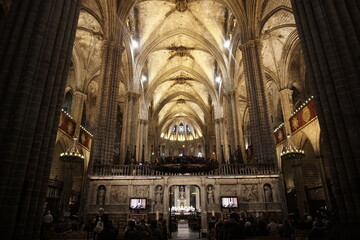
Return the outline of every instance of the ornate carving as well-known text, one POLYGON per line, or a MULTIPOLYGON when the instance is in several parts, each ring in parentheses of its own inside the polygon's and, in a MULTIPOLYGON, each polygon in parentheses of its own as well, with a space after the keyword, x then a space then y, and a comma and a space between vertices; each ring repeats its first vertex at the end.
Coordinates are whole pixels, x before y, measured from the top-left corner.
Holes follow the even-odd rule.
POLYGON ((141 197, 148 198, 149 192, 149 186, 134 186, 133 192, 135 197, 141 197))
POLYGON ((258 186, 255 184, 252 184, 248 185, 242 185, 244 186, 243 195, 243 200, 249 202, 257 202, 259 199, 258 186))
POLYGON ((111 197, 110 195, 111 204, 125 204, 127 203, 128 191, 128 186, 111 186, 111 197))
POLYGON ((171 57, 170 55, 169 60, 176 56, 183 57, 187 56, 193 59, 195 58, 190 54, 190 50, 194 50, 194 48, 187 47, 183 46, 178 46, 172 45, 171 47, 167 47, 168 50, 171 50, 171 57))
POLYGON ((176 0, 176 10, 178 10, 180 12, 185 12, 188 8, 188 1, 186 0, 176 0))
POLYGON ((237 195, 236 186, 235 184, 231 184, 227 185, 221 185, 220 190, 221 188, 221 194, 224 195, 229 195, 229 196, 233 195, 237 195))
POLYGON ((185 104, 186 103, 185 99, 178 99, 177 102, 179 104, 185 104))

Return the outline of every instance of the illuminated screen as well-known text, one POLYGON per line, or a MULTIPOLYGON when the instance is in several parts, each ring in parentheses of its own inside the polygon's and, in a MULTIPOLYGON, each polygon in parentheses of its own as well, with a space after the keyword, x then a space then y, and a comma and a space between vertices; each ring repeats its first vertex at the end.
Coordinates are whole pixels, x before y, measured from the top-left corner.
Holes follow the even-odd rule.
POLYGON ((137 210, 145 210, 146 208, 146 203, 147 199, 145 198, 131 198, 130 201, 130 209, 137 210))
POLYGON ((221 204, 222 208, 238 208, 238 201, 237 197, 222 197, 221 200, 221 204))

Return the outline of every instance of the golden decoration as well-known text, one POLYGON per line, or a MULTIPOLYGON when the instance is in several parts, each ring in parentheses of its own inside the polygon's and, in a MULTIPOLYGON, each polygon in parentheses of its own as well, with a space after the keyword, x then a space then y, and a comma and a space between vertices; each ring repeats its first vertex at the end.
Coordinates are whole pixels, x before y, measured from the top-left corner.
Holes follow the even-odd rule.
POLYGON ((302 111, 302 117, 305 123, 309 121, 311 116, 311 114, 309 108, 306 106, 302 111))
POLYGON ((293 129, 297 129, 299 127, 299 123, 297 117, 294 117, 292 120, 292 125, 293 129))
POLYGON ((70 135, 72 133, 73 129, 73 125, 70 121, 67 125, 67 133, 70 135))
POLYGON ((81 143, 85 143, 86 139, 86 138, 85 134, 81 134, 81 143))

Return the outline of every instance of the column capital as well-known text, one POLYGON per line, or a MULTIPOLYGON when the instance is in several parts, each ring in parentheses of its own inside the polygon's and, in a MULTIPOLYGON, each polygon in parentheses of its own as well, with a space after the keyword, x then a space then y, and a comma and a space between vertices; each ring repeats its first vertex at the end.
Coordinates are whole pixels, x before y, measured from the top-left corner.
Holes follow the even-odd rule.
POLYGON ((279 93, 286 94, 292 94, 293 90, 292 90, 288 88, 282 88, 284 89, 280 89, 279 93))
POLYGON ((140 119, 139 118, 139 123, 145 125, 149 124, 148 123, 148 120, 140 119))
POLYGON ((219 119, 215 119, 215 123, 217 123, 218 124, 223 122, 224 118, 217 118, 219 119))
POLYGON ((254 40, 250 40, 243 44, 239 46, 239 49, 242 51, 247 50, 245 49, 253 48, 257 45, 261 45, 261 43, 260 39, 256 39, 254 40))
POLYGON ((122 53, 125 49, 125 47, 120 43, 112 40, 104 39, 103 42, 103 46, 105 47, 109 47, 116 50, 120 51, 122 53))
POLYGON ((128 97, 131 98, 129 97, 134 98, 139 98, 140 96, 140 94, 135 92, 128 91, 127 94, 128 97))
POLYGON ((228 96, 235 96, 237 93, 236 89, 231 89, 233 90, 228 90, 227 93, 228 96))
POLYGON ((84 93, 78 90, 75 90, 74 92, 74 96, 80 96, 86 98, 87 98, 87 94, 84 93))

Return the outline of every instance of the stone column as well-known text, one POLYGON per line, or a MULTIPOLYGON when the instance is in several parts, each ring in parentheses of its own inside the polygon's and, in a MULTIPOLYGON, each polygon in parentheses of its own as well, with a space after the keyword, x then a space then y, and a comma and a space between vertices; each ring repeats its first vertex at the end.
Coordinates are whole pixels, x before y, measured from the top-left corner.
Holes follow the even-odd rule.
POLYGON ((87 95, 79 91, 75 91, 75 92, 73 95, 73 99, 71 109, 71 115, 76 122, 77 122, 79 126, 81 123, 82 116, 84 103, 87 97, 87 95))
POLYGON ((92 164, 97 164, 110 166, 113 162, 113 152, 115 143, 116 131, 117 109, 117 102, 119 91, 119 85, 121 80, 119 77, 119 73, 121 61, 121 57, 124 47, 119 43, 114 41, 104 40, 103 45, 103 50, 101 71, 100 94, 97 109, 97 127, 95 131, 91 157, 92 159, 92 164))
POLYGON ((360 33, 359 24, 360 20, 359 7, 359 1, 355 0, 342 1, 328 0, 319 0, 315 1, 305 0, 292 0, 294 14, 310 82, 323 137, 323 150, 325 157, 329 162, 334 196, 336 203, 335 209, 339 215, 339 220, 346 228, 339 230, 338 239, 349 239, 353 236, 359 235, 360 203, 360 192, 359 188, 360 178, 360 134, 359 130, 360 100, 360 74, 359 70, 360 60, 360 42, 358 37, 360 33))
POLYGON ((122 135, 122 139, 120 149, 120 155, 121 163, 124 163, 126 155, 126 150, 128 146, 131 153, 132 153, 134 149, 133 149, 136 143, 136 138, 138 123, 138 100, 140 96, 140 95, 134 92, 128 92, 127 101, 127 103, 125 107, 124 119, 123 121, 124 123, 122 135))
MULTIPOLYGON (((226 98, 226 109, 227 117, 228 139, 231 153, 234 154, 236 148, 236 144, 235 135, 236 137, 235 128, 235 117, 237 117, 233 115, 232 107, 233 103, 233 99, 232 98, 233 92, 231 92, 229 91, 226 98)), ((229 158, 231 159, 231 155, 229 158)))
POLYGON ((64 167, 65 175, 63 188, 61 196, 61 201, 62 209, 61 213, 62 213, 61 219, 63 217, 65 212, 69 212, 69 200, 70 200, 73 183, 73 172, 72 174, 73 167, 73 163, 69 162, 64 162, 64 167))
POLYGON ((207 232, 208 219, 207 218, 207 200, 206 185, 204 181, 202 179, 201 190, 200 188, 201 198, 201 232, 202 236, 200 237, 203 237, 207 232))
POLYGON ((296 198, 300 216, 304 216, 306 213, 310 213, 308 211, 308 205, 306 193, 305 188, 304 179, 302 169, 301 160, 302 159, 299 158, 291 160, 293 161, 292 168, 293 166, 294 176, 294 181, 296 192, 296 198))
POLYGON ((0 221, 1 237, 5 239, 38 239, 44 207, 48 181, 63 98, 64 93, 81 2, 80 0, 38 0, 28 1, 14 0, 2 27, 0 35, 0 141, 1 150, 0 187, 0 210, 2 217, 0 221))
POLYGON ((251 40, 240 46, 240 50, 243 52, 245 78, 248 100, 250 124, 251 139, 254 157, 254 161, 257 163, 262 163, 277 164, 276 158, 275 145, 273 137, 272 129, 268 107, 268 102, 265 90, 265 80, 262 65, 263 67, 261 56, 261 45, 259 40, 251 40))
POLYGON ((169 218, 169 213, 169 196, 175 197, 174 196, 169 194, 169 188, 168 184, 167 179, 165 179, 163 189, 163 219, 165 219, 167 220, 167 224, 169 224, 170 219, 169 218))
POLYGON ((220 153, 221 157, 221 161, 226 163, 228 162, 226 156, 227 156, 226 151, 227 153, 227 146, 225 144, 225 139, 224 141, 225 136, 224 125, 224 120, 222 117, 219 122, 220 138, 220 144, 221 142, 220 149, 221 149, 220 153))
POLYGON ((148 146, 148 122, 147 120, 144 124, 144 133, 142 137, 143 137, 143 144, 145 148, 144 149, 144 160, 147 161, 147 160, 150 161, 150 156, 151 152, 149 155, 149 150, 150 146, 148 146))
POLYGON ((216 137, 215 135, 216 145, 216 156, 219 163, 221 163, 221 143, 220 126, 220 119, 215 119, 215 133, 216 137))
POLYGON ((147 120, 139 119, 139 123, 138 134, 137 138, 138 144, 136 145, 140 146, 138 148, 138 159, 137 157, 138 162, 142 162, 143 157, 145 162, 146 159, 145 158, 145 149, 143 151, 143 148, 145 148, 145 144, 146 139, 147 135, 145 131, 146 131, 147 125, 147 120), (144 153, 144 157, 143 155, 144 153))
POLYGON ((238 96, 237 95, 236 90, 233 90, 228 92, 229 98, 230 96, 231 109, 233 120, 234 138, 234 150, 236 150, 237 146, 240 145, 240 134, 239 129, 240 123, 239 116, 237 112, 238 106, 237 100, 238 96))
POLYGON ((286 134, 291 134, 291 128, 289 120, 292 114, 294 109, 293 110, 292 90, 288 89, 284 89, 279 92, 280 94, 280 98, 282 110, 284 118, 284 123, 286 134))

